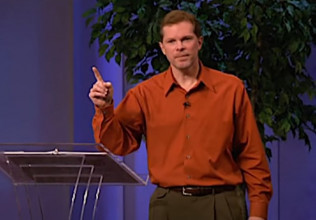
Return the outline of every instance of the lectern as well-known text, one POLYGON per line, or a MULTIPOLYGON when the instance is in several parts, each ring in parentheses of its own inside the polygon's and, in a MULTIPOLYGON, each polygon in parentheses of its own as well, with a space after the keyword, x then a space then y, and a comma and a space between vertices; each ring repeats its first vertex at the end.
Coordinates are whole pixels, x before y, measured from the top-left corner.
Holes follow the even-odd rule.
MULTIPOLYGON (((100 192, 103 185, 147 185, 148 177, 144 178, 137 174, 125 164, 121 158, 114 155, 105 148, 102 144, 80 143, 58 143, 14 144, 2 143, 0 146, 0 167, 5 174, 9 176, 15 187, 21 186, 30 187, 48 185, 55 185, 70 186, 72 189, 72 194, 70 199, 68 219, 73 220, 74 205, 77 198, 78 188, 84 186, 84 195, 81 200, 80 219, 84 220, 85 209, 87 205, 87 198, 91 187, 94 186, 94 200, 92 205, 93 209, 92 214, 88 219, 95 219, 100 192)), ((16 194, 17 207, 21 205, 21 198, 16 194)), ((36 215, 29 210, 31 218, 36 215)), ((41 201, 37 201, 38 205, 42 206, 41 201)), ((40 207, 38 212, 44 212, 40 207)), ((22 213, 19 218, 23 219, 22 213)), ((30 201, 30 197, 25 199, 30 201)), ((33 218, 38 220, 38 217, 33 218)))

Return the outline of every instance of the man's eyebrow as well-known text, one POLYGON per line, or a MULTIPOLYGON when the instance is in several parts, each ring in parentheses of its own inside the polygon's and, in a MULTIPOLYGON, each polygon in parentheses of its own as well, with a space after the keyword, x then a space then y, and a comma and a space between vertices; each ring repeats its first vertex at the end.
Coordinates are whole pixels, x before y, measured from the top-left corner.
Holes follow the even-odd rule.
POLYGON ((175 40, 175 38, 171 37, 167 38, 165 38, 165 41, 168 41, 175 40))
POLYGON ((195 36, 191 35, 185 35, 187 36, 183 36, 181 39, 193 38, 195 36))
MULTIPOLYGON (((186 35, 180 38, 180 40, 186 39, 189 38, 193 38, 194 36, 190 34, 188 35, 186 35)), ((174 40, 177 38, 173 37, 168 37, 170 38, 165 38, 166 41, 170 40, 174 40)))

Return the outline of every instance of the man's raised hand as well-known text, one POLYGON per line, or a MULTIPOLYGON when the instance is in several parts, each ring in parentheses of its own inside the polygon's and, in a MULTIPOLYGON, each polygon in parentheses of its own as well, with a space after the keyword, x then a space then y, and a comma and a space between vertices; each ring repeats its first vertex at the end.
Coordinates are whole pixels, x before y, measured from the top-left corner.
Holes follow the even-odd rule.
POLYGON ((113 88, 111 83, 109 82, 105 82, 102 77, 100 73, 96 67, 92 67, 92 71, 94 72, 95 77, 97 81, 94 84, 90 90, 89 95, 89 96, 91 100, 96 106, 100 108, 104 108, 112 104, 113 96, 113 88))

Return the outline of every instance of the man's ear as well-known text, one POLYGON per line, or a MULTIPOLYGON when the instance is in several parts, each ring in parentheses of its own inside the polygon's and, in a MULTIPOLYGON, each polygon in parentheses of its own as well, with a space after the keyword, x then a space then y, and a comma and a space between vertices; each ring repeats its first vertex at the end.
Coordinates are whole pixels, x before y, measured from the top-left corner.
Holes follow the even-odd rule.
POLYGON ((199 51, 202 47, 204 39, 203 36, 200 36, 198 40, 199 44, 199 51))
POLYGON ((159 42, 159 45, 163 54, 165 55, 165 50, 163 45, 162 42, 159 42))

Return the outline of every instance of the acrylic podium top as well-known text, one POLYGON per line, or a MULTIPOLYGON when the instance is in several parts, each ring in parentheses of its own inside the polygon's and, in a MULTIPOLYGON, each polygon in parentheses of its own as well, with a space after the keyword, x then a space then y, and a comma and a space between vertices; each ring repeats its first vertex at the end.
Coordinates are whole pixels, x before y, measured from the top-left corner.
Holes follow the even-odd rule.
POLYGON ((146 185, 148 178, 146 180, 142 178, 126 165, 120 157, 115 156, 101 144, 87 143, 0 143, 0 169, 11 178, 14 185, 37 184, 94 184, 117 185, 146 185))

